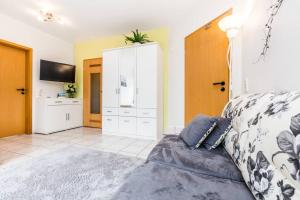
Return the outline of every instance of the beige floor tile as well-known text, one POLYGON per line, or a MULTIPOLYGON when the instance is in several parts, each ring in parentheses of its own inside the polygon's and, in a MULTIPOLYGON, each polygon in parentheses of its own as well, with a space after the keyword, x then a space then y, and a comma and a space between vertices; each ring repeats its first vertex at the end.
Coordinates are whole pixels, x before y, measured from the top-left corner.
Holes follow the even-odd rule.
POLYGON ((152 143, 154 141, 148 140, 142 140, 138 139, 133 143, 131 144, 134 146, 142 146, 146 147, 152 143))
POLYGON ((13 156, 8 159, 1 161, 0 162, 0 169, 10 168, 10 165, 13 164, 22 162, 27 161, 29 161, 33 158, 25 155, 15 155, 13 156))
POLYGON ((38 134, 26 135, 21 135, 9 137, 0 140, 0 163, 11 163, 14 161, 24 160, 46 155, 47 154, 60 149, 71 147, 88 148, 105 152, 111 152, 129 156, 139 157, 145 159, 156 144, 156 141, 147 140, 143 140, 124 137, 106 135, 102 135, 100 129, 88 128, 77 128, 79 129, 74 129, 47 135, 38 134))
POLYGON ((137 157, 141 158, 146 159, 152 150, 154 148, 150 147, 146 147, 145 149, 140 152, 137 156, 137 157))
POLYGON ((105 152, 118 153, 119 151, 119 149, 109 148, 101 146, 91 146, 88 148, 95 150, 102 151, 100 152, 105 152))
POLYGON ((122 151, 118 152, 118 154, 132 157, 137 157, 137 154, 133 153, 125 152, 122 151))
POLYGON ((2 163, 7 160, 11 160, 16 159, 16 158, 21 156, 22 155, 13 152, 3 151, 1 149, 0 154, 0 163, 2 163))
POLYGON ((1 138, 0 143, 0 149, 5 149, 6 146, 13 143, 13 141, 2 140, 1 138))
POLYGON ((18 152, 22 149, 26 148, 27 147, 31 145, 25 144, 14 142, 10 142, 12 143, 8 143, 4 145, 1 145, 0 149, 1 147, 1 149, 6 151, 13 152, 17 153, 18 152))
POLYGON ((16 135, 14 136, 10 136, 2 138, 1 139, 1 140, 10 141, 14 141, 22 137, 22 135, 16 135))
POLYGON ((26 156, 35 157, 39 157, 55 151, 55 149, 51 149, 41 148, 38 150, 36 150, 36 149, 31 152, 29 152, 26 154, 25 154, 26 156))
POLYGON ((123 152, 131 153, 132 154, 136 154, 136 155, 138 154, 146 148, 146 146, 137 146, 133 144, 134 145, 129 145, 129 146, 121 150, 123 152))

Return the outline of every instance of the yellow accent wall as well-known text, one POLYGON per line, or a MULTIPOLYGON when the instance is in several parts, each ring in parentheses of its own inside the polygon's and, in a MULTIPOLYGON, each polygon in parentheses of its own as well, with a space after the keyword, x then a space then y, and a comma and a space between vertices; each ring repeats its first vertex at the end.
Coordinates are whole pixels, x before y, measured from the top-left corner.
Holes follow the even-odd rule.
MULTIPOLYGON (((114 36, 92 39, 92 40, 77 42, 75 45, 75 62, 77 71, 76 76, 77 83, 78 87, 78 96, 82 98, 83 91, 82 93, 83 87, 83 60, 87 59, 96 58, 102 57, 102 53, 104 49, 108 49, 113 48, 125 46, 124 37, 123 35, 114 36)), ((155 29, 141 32, 148 34, 151 41, 154 41, 159 43, 162 49, 163 53, 163 65, 164 71, 163 69, 164 76, 163 74, 164 80, 164 127, 167 127, 167 122, 168 118, 167 114, 168 102, 168 65, 169 43, 168 45, 169 39, 169 30, 165 28, 158 28, 160 29, 155 29)))

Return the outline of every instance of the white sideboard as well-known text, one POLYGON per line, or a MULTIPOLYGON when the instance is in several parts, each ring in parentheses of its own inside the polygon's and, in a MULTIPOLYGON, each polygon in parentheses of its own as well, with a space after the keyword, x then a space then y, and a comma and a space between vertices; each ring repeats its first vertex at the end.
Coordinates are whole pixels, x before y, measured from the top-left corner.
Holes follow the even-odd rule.
POLYGON ((74 128, 81 127, 83 123, 83 114, 82 99, 56 98, 37 98, 36 123, 36 133, 48 134, 65 130, 74 128))
POLYGON ((163 130, 163 74, 161 54, 161 49, 157 43, 148 43, 148 44, 105 50, 103 54, 103 91, 102 96, 103 100, 103 104, 102 134, 115 135, 138 138, 157 140, 161 137, 163 130))

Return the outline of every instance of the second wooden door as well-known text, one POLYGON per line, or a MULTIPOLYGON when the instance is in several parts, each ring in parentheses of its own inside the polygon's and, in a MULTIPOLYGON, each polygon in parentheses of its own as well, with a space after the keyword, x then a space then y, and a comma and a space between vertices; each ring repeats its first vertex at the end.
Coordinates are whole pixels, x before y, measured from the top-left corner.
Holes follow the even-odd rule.
POLYGON ((84 73, 83 71, 84 77, 83 96, 84 104, 84 126, 97 128, 101 128, 102 126, 102 59, 100 58, 94 58, 96 59, 92 59, 84 60, 84 73))
POLYGON ((218 23, 224 16, 229 14, 229 12, 219 17, 190 35, 185 40, 185 124, 189 123, 192 119, 194 117, 200 113, 213 116, 220 115, 224 106, 227 102, 229 97, 229 70, 226 58, 227 58, 228 40, 226 34, 219 29, 218 23))

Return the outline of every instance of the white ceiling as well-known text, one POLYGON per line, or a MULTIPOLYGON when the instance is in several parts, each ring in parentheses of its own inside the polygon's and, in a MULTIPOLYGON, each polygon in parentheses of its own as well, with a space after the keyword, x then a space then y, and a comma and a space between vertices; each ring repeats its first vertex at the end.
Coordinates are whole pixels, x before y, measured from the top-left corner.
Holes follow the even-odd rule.
POLYGON ((28 24, 38 28, 51 34, 72 42, 74 41, 88 39, 96 37, 128 33, 129 31, 137 28, 141 30, 146 30, 170 25, 174 24, 186 15, 192 10, 199 9, 199 12, 204 11, 208 4, 217 4, 221 0, 50 0, 46 1, 40 0, 0 0, 0 12, 28 24), (44 7, 50 8, 52 12, 67 19, 67 23, 63 25, 52 23, 45 23, 37 20, 36 13, 44 7))

